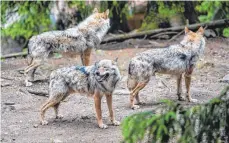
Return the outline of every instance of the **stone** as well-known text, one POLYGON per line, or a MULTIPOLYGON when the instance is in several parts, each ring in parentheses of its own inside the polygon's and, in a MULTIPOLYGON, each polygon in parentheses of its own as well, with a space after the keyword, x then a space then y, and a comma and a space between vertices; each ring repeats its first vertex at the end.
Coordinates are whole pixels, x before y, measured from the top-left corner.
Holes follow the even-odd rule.
POLYGON ((220 81, 221 82, 229 83, 229 74, 228 74, 224 76, 220 81))

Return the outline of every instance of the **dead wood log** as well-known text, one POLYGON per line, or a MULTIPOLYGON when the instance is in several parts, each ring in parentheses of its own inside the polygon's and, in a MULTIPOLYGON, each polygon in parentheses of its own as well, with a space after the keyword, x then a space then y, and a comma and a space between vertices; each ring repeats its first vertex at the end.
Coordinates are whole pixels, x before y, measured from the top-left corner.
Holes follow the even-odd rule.
POLYGON ((44 96, 47 97, 48 96, 48 92, 42 91, 36 91, 29 89, 27 91, 32 94, 40 96, 44 96))
POLYGON ((14 80, 14 78, 6 77, 1 76, 2 79, 9 80, 14 80))
POLYGON ((176 35, 172 37, 169 41, 170 43, 172 41, 182 34, 183 34, 184 30, 183 30, 176 35))
POLYGON ((164 33, 159 33, 149 37, 151 38, 149 39, 158 38, 163 35, 174 35, 178 33, 179 32, 162 32, 164 33))
POLYGON ((21 56, 25 56, 29 53, 25 52, 18 52, 20 53, 15 53, 4 55, 1 56, 1 59, 8 58, 17 57, 21 56))
MULTIPOLYGON (((113 37, 105 38, 102 42, 101 44, 103 44, 111 42, 118 41, 120 42, 128 39, 135 38, 142 38, 146 36, 146 38, 147 38, 155 34, 157 34, 161 32, 165 32, 174 31, 178 32, 184 29, 185 26, 177 26, 179 27, 174 27, 162 29, 158 29, 154 30, 144 31, 140 32, 132 33, 117 35, 113 37)), ((219 20, 203 23, 201 23, 189 25, 187 27, 192 30, 196 30, 197 29, 201 26, 208 26, 208 28, 223 27, 229 25, 229 19, 221 19, 223 20, 219 20)))

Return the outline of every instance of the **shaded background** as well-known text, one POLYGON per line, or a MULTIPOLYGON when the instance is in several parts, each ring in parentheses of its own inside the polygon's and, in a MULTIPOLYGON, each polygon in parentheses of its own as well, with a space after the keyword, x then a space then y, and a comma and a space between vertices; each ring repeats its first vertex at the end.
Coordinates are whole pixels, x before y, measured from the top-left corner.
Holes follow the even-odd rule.
MULTIPOLYGON (((108 33, 113 33, 115 34, 134 31, 142 31, 160 28, 164 28, 210 21, 227 18, 229 17, 229 2, 224 1, 183 1, 179 2, 161 1, 50 1, 52 2, 44 1, 25 1, 21 2, 13 1, 1 1, 1 23, 2 51, 1 55, 18 52, 22 52, 24 47, 26 48, 28 40, 31 36, 36 35, 45 31, 56 30, 63 30, 75 26, 89 15, 92 13, 93 8, 97 7, 101 12, 110 9, 111 27, 108 33)), ((228 37, 229 35, 229 28, 225 24, 225 27, 212 29, 210 35, 228 37)))

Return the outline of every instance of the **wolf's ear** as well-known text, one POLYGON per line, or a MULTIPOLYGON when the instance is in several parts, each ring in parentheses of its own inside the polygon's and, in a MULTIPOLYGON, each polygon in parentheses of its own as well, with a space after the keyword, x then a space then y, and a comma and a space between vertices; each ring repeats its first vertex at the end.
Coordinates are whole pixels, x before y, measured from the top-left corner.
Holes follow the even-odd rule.
POLYGON ((186 35, 189 31, 189 30, 185 25, 185 29, 184 30, 186 35))
POLYGON ((201 34, 199 35, 204 35, 204 28, 201 26, 196 33, 201 34))
POLYGON ((108 17, 109 13, 109 9, 108 8, 105 12, 105 13, 108 17))
POLYGON ((118 57, 117 58, 116 57, 114 61, 111 62, 115 65, 117 65, 118 57))
POLYGON ((98 13, 98 9, 96 8, 94 8, 93 13, 98 13))

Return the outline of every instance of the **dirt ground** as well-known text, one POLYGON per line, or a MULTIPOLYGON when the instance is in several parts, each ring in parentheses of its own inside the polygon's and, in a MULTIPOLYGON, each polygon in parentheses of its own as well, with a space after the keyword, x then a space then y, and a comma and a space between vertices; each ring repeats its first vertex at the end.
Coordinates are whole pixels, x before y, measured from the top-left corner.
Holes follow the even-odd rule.
MULTIPOLYGON (((24 75, 19 72, 19 70, 26 66, 25 59, 21 58, 8 59, 1 62, 1 142, 77 142, 85 142, 89 143, 94 142, 120 142, 122 139, 121 127, 114 126, 110 125, 108 118, 108 111, 104 97, 103 100, 102 109, 104 122, 109 125, 109 129, 99 129, 96 122, 93 99, 85 96, 70 96, 66 101, 61 104, 60 111, 64 117, 62 120, 54 120, 54 112, 51 108, 46 114, 46 118, 49 122, 49 124, 45 126, 39 125, 39 108, 48 97, 31 94, 26 90, 31 90, 48 92, 48 82, 40 79, 45 79, 45 75, 49 74, 51 70, 59 67, 80 64, 79 58, 71 59, 56 58, 50 59, 48 63, 38 70, 35 78, 37 79, 36 83, 31 87, 24 87, 24 75)), ((160 99, 170 99, 177 102, 176 89, 176 80, 172 77, 168 75, 163 75, 157 74, 156 77, 152 77, 150 83, 144 88, 140 94, 140 98, 146 104, 136 111, 129 108, 129 98, 128 91, 126 87, 127 70, 129 59, 139 52, 147 50, 142 48, 127 48, 129 49, 124 49, 104 51, 102 50, 93 51, 92 59, 92 63, 97 60, 106 58, 107 59, 115 59, 115 56, 119 58, 119 66, 123 77, 118 86, 113 96, 113 103, 116 119, 121 121, 127 116, 138 112, 152 110, 160 106, 160 99)), ((229 74, 229 39, 215 38, 213 39, 208 39, 205 54, 204 60, 198 64, 193 76, 191 90, 192 97, 199 100, 198 104, 204 103, 217 96, 226 83, 220 82, 221 79, 227 74, 229 74)), ((191 106, 196 105, 193 103, 189 103, 184 101, 180 104, 191 106)))

